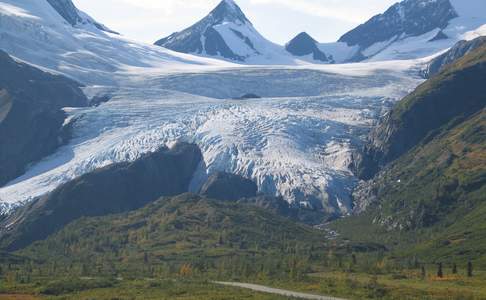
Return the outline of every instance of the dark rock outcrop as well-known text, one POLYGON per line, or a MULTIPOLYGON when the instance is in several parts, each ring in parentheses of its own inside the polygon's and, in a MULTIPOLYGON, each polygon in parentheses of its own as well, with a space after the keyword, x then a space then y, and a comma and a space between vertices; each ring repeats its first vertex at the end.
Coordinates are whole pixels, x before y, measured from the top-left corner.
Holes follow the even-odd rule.
POLYGON ((479 37, 475 39, 470 41, 460 41, 449 50, 448 51, 432 60, 427 67, 424 73, 424 77, 429 78, 439 73, 443 70, 449 65, 461 58, 472 51, 486 44, 486 37, 479 37))
POLYGON ((177 144, 171 149, 163 148, 153 153, 147 154, 133 162, 120 163, 109 166, 84 175, 61 186, 49 194, 42 197, 17 210, 0 223, 0 243, 5 249, 12 250, 22 248, 37 240, 43 239, 60 229, 67 224, 82 217, 91 216, 99 216, 130 211, 141 207, 163 196, 173 196, 186 192, 194 173, 202 158, 199 148, 194 144, 177 144))
POLYGON ((233 98, 236 100, 241 100, 252 99, 256 99, 261 98, 261 97, 255 94, 251 93, 246 93, 248 94, 245 94, 239 97, 233 98))
POLYGON ((65 77, 49 74, 26 64, 16 62, 7 54, 0 49, 0 186, 22 174, 26 166, 52 153, 67 138, 62 131, 62 126, 66 116, 62 107, 79 107, 87 105, 88 100, 80 89, 80 84, 65 77))
POLYGON ((237 175, 219 172, 210 176, 206 182, 201 189, 200 194, 210 198, 221 200, 236 201, 243 198, 247 198, 256 197, 257 193, 257 186, 254 182, 250 180, 237 175))
POLYGON ((329 62, 332 60, 318 48, 318 42, 305 32, 302 32, 295 37, 288 43, 287 43, 285 47, 287 51, 293 55, 298 56, 312 55, 313 59, 324 62, 329 62))
POLYGON ((443 29, 448 25, 450 20, 458 16, 449 0, 437 0, 433 1, 423 0, 405 0, 392 6, 384 13, 375 16, 365 23, 343 35, 338 41, 347 43, 350 46, 358 45, 361 49, 365 49, 376 43, 410 36, 418 36, 431 31, 437 28, 443 29))

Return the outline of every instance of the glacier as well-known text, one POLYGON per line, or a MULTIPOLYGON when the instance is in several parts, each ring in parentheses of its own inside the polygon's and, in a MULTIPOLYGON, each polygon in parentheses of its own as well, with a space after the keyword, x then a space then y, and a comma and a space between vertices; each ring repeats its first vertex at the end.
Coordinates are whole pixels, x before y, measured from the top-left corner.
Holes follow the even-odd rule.
POLYGON ((395 102, 407 94, 423 81, 418 74, 427 59, 323 65, 301 62, 291 65, 240 65, 230 62, 178 53, 156 46, 142 44, 91 26, 70 27, 44 0, 34 1, 2 0, 0 4, 0 47, 15 58, 50 72, 62 74, 82 82, 87 97, 105 96, 111 100, 96 107, 80 108, 65 108, 73 133, 73 139, 55 153, 32 165, 24 175, 0 188, 0 207, 6 210, 28 202, 85 173, 116 162, 136 160, 142 154, 181 140, 196 143, 201 149, 204 160, 193 180, 191 190, 196 191, 207 176, 218 171, 238 174, 255 181, 261 193, 280 196, 295 205, 310 206, 335 215, 347 214, 351 208, 350 190, 358 183, 350 168, 354 150, 362 144, 371 126, 395 102), (233 100, 247 93, 259 95, 260 99, 233 100))
POLYGON ((52 190, 61 184, 95 169, 117 162, 135 160, 142 154, 181 140, 196 143, 202 150, 204 163, 190 187, 195 192, 208 175, 221 170, 253 179, 263 194, 281 196, 291 203, 308 206, 323 210, 330 214, 347 214, 351 208, 350 191, 357 182, 349 167, 354 149, 360 145, 372 124, 392 102, 398 100, 416 86, 422 80, 411 74, 416 72, 413 63, 397 69, 395 64, 371 65, 357 64, 353 67, 348 66, 337 72, 339 66, 321 67, 317 69, 285 69, 247 68, 202 72, 159 74, 147 74, 137 84, 134 75, 124 87, 108 86, 86 86, 85 93, 90 97, 108 95, 111 100, 96 107, 65 109, 69 116, 67 122, 73 122, 73 138, 69 144, 30 168, 27 173, 0 189, 0 200, 6 203, 25 203, 52 190), (233 100, 232 96, 241 95, 245 90, 265 97, 259 99, 233 100))

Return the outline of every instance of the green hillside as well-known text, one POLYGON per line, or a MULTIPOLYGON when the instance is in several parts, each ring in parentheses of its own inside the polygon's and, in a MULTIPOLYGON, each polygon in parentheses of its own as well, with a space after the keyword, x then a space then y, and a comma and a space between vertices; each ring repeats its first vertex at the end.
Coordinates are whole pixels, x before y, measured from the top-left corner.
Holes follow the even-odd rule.
POLYGON ((324 235, 318 231, 253 206, 211 200, 198 196, 185 194, 172 198, 163 198, 141 209, 129 213, 96 218, 84 218, 70 224, 47 239, 36 243, 17 253, 40 262, 43 267, 54 264, 57 272, 76 273, 83 275, 103 274, 108 275, 138 276, 158 274, 170 274, 179 272, 184 266, 188 266, 188 273, 211 273, 223 270, 237 276, 259 273, 259 271, 287 275, 291 272, 303 271, 281 262, 282 256, 292 260, 298 253, 306 253, 298 259, 308 260, 311 254, 323 249, 325 245, 324 235))
POLYGON ((376 128, 371 133, 370 140, 364 151, 362 159, 358 162, 357 173, 364 179, 371 179, 379 170, 408 152, 418 145, 426 143, 438 134, 442 133, 467 120, 486 106, 486 58, 486 44, 466 55, 446 68, 440 73, 419 86, 416 90, 399 102, 376 128))
POLYGON ((375 136, 388 137, 375 143, 375 153, 410 141, 405 139, 410 128, 422 127, 422 138, 409 150, 385 167, 371 180, 363 185, 355 194, 360 216, 338 221, 333 226, 346 237, 355 240, 379 242, 394 250, 401 257, 420 257, 422 261, 435 262, 464 263, 470 260, 481 266, 486 267, 486 219, 484 215, 486 208, 486 92, 482 92, 486 78, 486 45, 467 55, 425 83, 398 104, 384 124, 380 125, 381 130, 395 128, 392 134, 388 131, 375 136), (352 230, 358 225, 366 234, 357 234, 352 230))

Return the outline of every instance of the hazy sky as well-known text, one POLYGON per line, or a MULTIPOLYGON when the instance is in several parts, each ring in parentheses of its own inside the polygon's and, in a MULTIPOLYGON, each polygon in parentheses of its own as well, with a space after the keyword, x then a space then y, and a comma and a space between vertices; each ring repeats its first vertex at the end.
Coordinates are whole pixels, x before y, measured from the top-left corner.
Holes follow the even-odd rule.
MULTIPOLYGON (((298 33, 305 31, 321 42, 335 41, 348 30, 365 21, 375 14, 382 12, 398 0, 235 0, 260 33, 270 40, 283 45, 298 33)), ((100 22, 130 38, 151 43, 174 32, 179 31, 191 25, 206 15, 218 4, 221 0, 73 0, 77 6, 100 22)))

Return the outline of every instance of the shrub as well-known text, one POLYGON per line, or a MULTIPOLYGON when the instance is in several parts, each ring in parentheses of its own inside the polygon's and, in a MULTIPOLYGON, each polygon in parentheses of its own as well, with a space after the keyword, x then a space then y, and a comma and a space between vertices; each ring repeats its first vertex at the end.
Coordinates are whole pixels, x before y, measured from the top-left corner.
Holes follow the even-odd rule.
POLYGON ((51 282, 39 290, 41 294, 50 295, 60 295, 80 291, 93 289, 98 288, 105 288, 114 286, 115 282, 113 279, 88 279, 71 278, 51 282))

